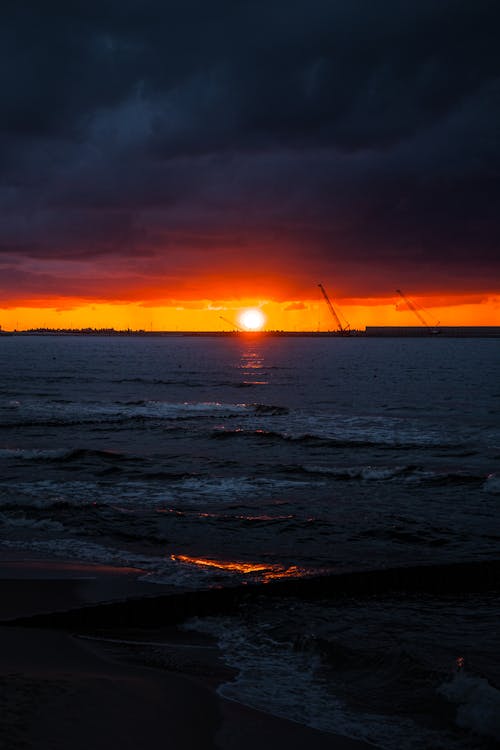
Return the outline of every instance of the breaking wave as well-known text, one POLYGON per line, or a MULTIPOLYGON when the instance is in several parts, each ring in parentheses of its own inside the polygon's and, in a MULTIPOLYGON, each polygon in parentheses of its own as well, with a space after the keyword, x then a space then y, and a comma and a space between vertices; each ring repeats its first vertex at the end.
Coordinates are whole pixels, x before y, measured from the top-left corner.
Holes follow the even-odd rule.
POLYGON ((134 420, 183 420, 204 417, 228 418, 242 415, 267 416, 283 416, 289 412, 285 407, 258 403, 252 404, 236 404, 216 402, 170 402, 154 400, 144 400, 108 403, 98 402, 70 402, 58 400, 46 402, 40 401, 15 402, 15 419, 6 419, 2 424, 3 428, 40 425, 57 426, 99 423, 116 423, 134 420))
POLYGON ((487 680, 481 677, 467 674, 463 669, 455 675, 452 680, 444 683, 438 689, 438 693, 443 696, 449 701, 457 705, 456 722, 459 727, 471 730, 475 733, 500 741, 500 690, 491 685, 487 680))
POLYGON ((16 448, 2 448, 0 451, 0 459, 16 459, 28 461, 44 461, 65 462, 76 461, 84 459, 101 459, 106 461, 117 462, 124 460, 129 460, 133 458, 117 452, 108 450, 84 449, 66 449, 16 448))

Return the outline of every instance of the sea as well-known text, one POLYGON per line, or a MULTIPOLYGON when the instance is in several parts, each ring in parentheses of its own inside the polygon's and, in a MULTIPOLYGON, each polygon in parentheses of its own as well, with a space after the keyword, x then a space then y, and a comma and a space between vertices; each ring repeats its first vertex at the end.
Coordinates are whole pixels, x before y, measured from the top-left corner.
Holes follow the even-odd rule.
MULTIPOLYGON (((0 342, 0 552, 5 560, 10 554, 136 568, 139 580, 180 591, 260 584, 264 592, 274 581, 423 566, 494 561, 500 559, 500 363, 498 339, 430 337, 408 338, 241 336, 2 336, 0 342)), ((235 613, 192 618, 183 626, 214 635, 234 676, 218 688, 224 697, 324 730, 363 739, 388 750, 491 750, 500 740, 499 588, 459 591, 456 586, 448 591, 380 591, 335 597, 253 596, 235 613)))

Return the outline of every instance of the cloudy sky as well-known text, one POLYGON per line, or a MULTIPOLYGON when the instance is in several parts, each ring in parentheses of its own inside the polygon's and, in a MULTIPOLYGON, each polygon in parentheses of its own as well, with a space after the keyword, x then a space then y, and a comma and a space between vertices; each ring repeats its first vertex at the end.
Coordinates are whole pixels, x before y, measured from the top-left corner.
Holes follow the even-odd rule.
POLYGON ((225 301, 272 301, 285 307, 315 298, 320 280, 347 304, 389 300, 398 286, 421 299, 490 304, 499 291, 500 187, 500 56, 498 40, 500 5, 484 0, 267 0, 248 2, 208 0, 93 0, 4 2, 1 26, 0 285, 3 310, 113 304, 194 308, 198 304, 224 307, 225 301))

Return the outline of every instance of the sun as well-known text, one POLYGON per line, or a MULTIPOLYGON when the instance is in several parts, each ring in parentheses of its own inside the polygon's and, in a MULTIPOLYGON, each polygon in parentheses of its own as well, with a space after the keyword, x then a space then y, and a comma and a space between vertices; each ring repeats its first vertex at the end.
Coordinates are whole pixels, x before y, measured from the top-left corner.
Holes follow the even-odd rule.
POLYGON ((266 319, 265 316, 261 310, 252 308, 244 311, 239 315, 239 321, 246 330, 255 331, 260 330, 263 328, 266 319))

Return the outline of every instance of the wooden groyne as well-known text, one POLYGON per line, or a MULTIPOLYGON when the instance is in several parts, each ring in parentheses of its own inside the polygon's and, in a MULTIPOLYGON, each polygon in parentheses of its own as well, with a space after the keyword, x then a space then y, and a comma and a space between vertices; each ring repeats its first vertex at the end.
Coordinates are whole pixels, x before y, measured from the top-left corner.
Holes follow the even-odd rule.
POLYGON ((41 614, 2 621, 2 625, 24 627, 50 628, 79 631, 100 631, 110 628, 155 628, 168 625, 175 625, 191 617, 234 613, 243 602, 257 601, 259 597, 295 597, 307 600, 333 600, 348 597, 368 597, 395 594, 403 595, 407 594, 454 595, 498 591, 500 587, 500 560, 493 560, 348 572, 304 578, 287 578, 260 584, 252 584, 132 598, 62 611, 41 614))

